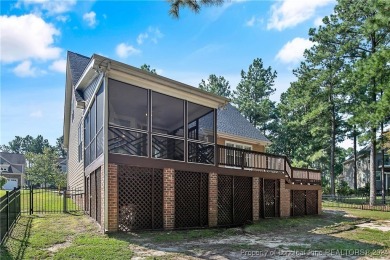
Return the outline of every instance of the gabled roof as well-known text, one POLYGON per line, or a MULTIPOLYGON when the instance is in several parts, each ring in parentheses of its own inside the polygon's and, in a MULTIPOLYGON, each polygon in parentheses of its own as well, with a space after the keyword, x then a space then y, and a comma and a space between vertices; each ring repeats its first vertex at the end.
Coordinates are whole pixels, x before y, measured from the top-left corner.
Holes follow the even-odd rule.
POLYGON ((10 165, 8 171, 8 173, 22 173, 23 171, 24 165, 26 164, 26 160, 24 155, 22 154, 11 153, 5 152, 0 152, 0 164, 8 164, 10 165))
POLYGON ((270 143, 270 141, 257 129, 239 112, 237 108, 228 103, 224 108, 218 109, 217 116, 217 129, 218 133, 223 133, 236 136, 265 142, 270 143))
POLYGON ((91 59, 88 57, 75 53, 68 51, 68 56, 69 64, 71 72, 73 86, 75 86, 78 81, 82 75, 84 71, 91 59))

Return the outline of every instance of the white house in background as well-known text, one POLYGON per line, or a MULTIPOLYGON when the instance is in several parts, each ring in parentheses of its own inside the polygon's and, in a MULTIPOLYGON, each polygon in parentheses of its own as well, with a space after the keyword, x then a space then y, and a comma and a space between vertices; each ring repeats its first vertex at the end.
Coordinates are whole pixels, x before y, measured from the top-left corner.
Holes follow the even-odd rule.
POLYGON ((24 155, 20 154, 4 152, 0 152, 0 167, 1 175, 7 178, 7 183, 1 188, 7 190, 11 190, 18 187, 25 185, 25 176, 26 160, 24 155))

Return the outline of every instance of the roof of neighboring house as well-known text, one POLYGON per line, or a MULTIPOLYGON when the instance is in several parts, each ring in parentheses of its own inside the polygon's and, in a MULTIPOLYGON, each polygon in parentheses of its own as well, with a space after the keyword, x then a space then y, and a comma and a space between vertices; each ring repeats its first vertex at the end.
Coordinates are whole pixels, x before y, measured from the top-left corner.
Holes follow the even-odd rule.
POLYGON ((88 57, 75 53, 68 51, 68 56, 69 62, 72 78, 72 82, 74 86, 75 86, 82 75, 85 69, 89 63, 91 59, 88 57))
MULTIPOLYGON (((368 144, 357 152, 357 158, 361 158, 367 156, 371 155, 370 154, 371 145, 369 144, 368 144)), ((351 156, 347 157, 343 163, 344 164, 348 163, 352 161, 353 161, 354 157, 352 154, 351 156)), ((377 155, 382 153, 381 149, 378 149, 377 151, 377 155)), ((385 154, 386 156, 386 153, 385 154)))
POLYGON ((0 164, 9 164, 10 166, 8 170, 9 173, 22 173, 23 171, 24 165, 26 164, 26 160, 24 155, 22 154, 11 153, 5 152, 0 152, 0 164))
POLYGON ((257 129, 239 112, 237 108, 228 103, 224 108, 218 109, 217 120, 217 130, 218 132, 242 137, 266 142, 271 142, 257 129))

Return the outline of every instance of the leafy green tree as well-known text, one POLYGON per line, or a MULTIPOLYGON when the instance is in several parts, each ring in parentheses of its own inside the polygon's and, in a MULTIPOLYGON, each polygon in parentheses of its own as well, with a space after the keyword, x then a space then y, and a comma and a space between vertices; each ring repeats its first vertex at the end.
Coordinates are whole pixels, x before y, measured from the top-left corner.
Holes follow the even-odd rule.
POLYGON ((7 178, 1 175, 0 176, 0 190, 7 182, 7 178))
POLYGON ((58 157, 54 149, 50 148, 44 148, 43 154, 35 153, 30 152, 26 154, 26 158, 29 162, 29 166, 26 170, 27 175, 27 179, 34 184, 44 184, 45 187, 51 184, 55 184, 55 178, 60 174, 62 174, 58 166, 57 159, 58 157))
POLYGON ((55 147, 54 147, 59 157, 64 158, 68 157, 67 156, 67 152, 66 151, 63 147, 63 139, 64 141, 63 135, 61 136, 60 137, 56 139, 56 143, 55 147))
POLYGON ((207 80, 207 83, 206 81, 202 79, 201 83, 199 84, 199 88, 206 91, 222 96, 228 98, 232 98, 232 94, 231 89, 229 82, 223 76, 219 76, 219 77, 214 74, 211 74, 207 80))
POLYGON ((355 125, 364 130, 369 139, 371 149, 370 154, 370 205, 375 204, 375 195, 376 191, 375 182, 375 173, 376 135, 380 124, 388 117, 390 102, 390 82, 390 69, 388 65, 389 59, 390 28, 389 23, 390 19, 388 15, 390 8, 390 2, 381 0, 376 1, 372 0, 368 1, 358 0, 354 1, 346 0, 340 0, 336 6, 332 15, 323 19, 325 32, 322 36, 321 41, 325 44, 337 45, 338 47, 336 55, 344 58, 344 64, 348 64, 350 68, 343 79, 345 87, 344 96, 348 104, 348 112, 350 115, 349 123, 355 125))
POLYGON ((55 172, 57 173, 53 176, 54 182, 54 183, 57 187, 59 191, 60 190, 63 188, 66 188, 67 184, 67 174, 60 171, 59 172, 55 172))
POLYGON ((150 65, 144 64, 139 68, 141 69, 149 72, 153 74, 156 74, 157 76, 157 74, 156 70, 151 68, 150 65))
POLYGON ((29 153, 43 153, 44 149, 50 147, 50 145, 47 139, 44 139, 42 135, 39 135, 35 138, 29 135, 25 137, 15 136, 15 139, 9 142, 8 145, 2 145, 0 148, 2 151, 7 152, 24 154, 29 153))
POLYGON ((225 1, 223 0, 167 0, 170 4, 170 8, 169 12, 174 18, 178 18, 179 16, 180 9, 186 7, 190 8, 193 12, 197 13, 201 10, 201 6, 205 6, 220 5, 225 1))
POLYGON ((275 117, 275 102, 270 100, 270 95, 275 92, 274 85, 274 81, 277 75, 276 71, 272 71, 272 67, 265 68, 261 59, 257 57, 249 67, 248 72, 241 70, 241 80, 234 92, 235 97, 233 100, 238 107, 239 111, 257 128, 267 134, 267 130, 271 130, 271 125, 275 117))

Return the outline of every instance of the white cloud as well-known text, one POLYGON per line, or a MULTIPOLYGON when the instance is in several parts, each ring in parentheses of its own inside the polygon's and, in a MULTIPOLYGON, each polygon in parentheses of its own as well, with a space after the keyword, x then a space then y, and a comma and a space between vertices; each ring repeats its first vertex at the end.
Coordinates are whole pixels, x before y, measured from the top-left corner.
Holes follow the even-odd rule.
POLYGON ((66 72, 66 60, 64 59, 60 59, 62 60, 57 60, 52 63, 49 67, 49 69, 57 72, 64 73, 66 72))
POLYGON ((143 44, 144 40, 146 40, 148 37, 148 33, 143 33, 139 34, 137 38, 137 42, 139 45, 143 44))
POLYGON ((97 22, 96 17, 96 13, 94 11, 90 11, 92 12, 86 13, 83 15, 83 20, 86 21, 87 25, 92 28, 96 26, 97 22))
POLYGON ((250 20, 246 21, 245 25, 249 27, 255 26, 254 25, 256 20, 255 16, 252 16, 252 18, 250 20))
POLYGON ((157 74, 161 76, 162 74, 163 76, 164 70, 163 69, 159 69, 157 68, 155 69, 157 74))
POLYGON ((116 54, 121 58, 127 58, 128 56, 140 54, 142 52, 138 49, 137 49, 130 45, 128 45, 125 43, 121 43, 117 45, 116 50, 116 54))
POLYGON ((63 15, 59 15, 56 17, 56 21, 57 20, 64 23, 68 21, 70 19, 69 16, 63 15))
POLYGON ((55 36, 59 35, 61 33, 51 24, 47 23, 41 18, 32 14, 20 16, 0 16, 0 33, 1 37, 0 41, 1 45, 0 60, 4 62, 10 62, 21 61, 29 59, 37 59, 46 60, 58 58, 61 52, 61 49, 53 46, 55 36))
POLYGON ((257 18, 254 16, 252 16, 250 20, 249 18, 249 20, 245 22, 245 26, 250 27, 252 27, 258 24, 263 24, 264 20, 261 18, 257 18))
POLYGON ((322 19, 324 18, 320 17, 317 17, 314 21, 314 23, 315 27, 319 27, 320 25, 324 25, 322 19))
POLYGON ((276 60, 277 59, 284 63, 296 63, 302 60, 305 49, 308 49, 312 47, 314 43, 307 39, 306 39, 298 37, 286 43, 278 53, 276 56, 276 60))
POLYGON ((317 8, 323 7, 329 4, 334 2, 334 0, 285 0, 276 3, 271 6, 271 16, 269 20, 267 25, 267 29, 276 29, 280 31, 286 28, 296 26, 296 25, 309 19, 315 15, 317 8))
POLYGON ((35 118, 41 118, 43 117, 43 113, 42 110, 36 110, 30 113, 30 117, 35 118))
POLYGON ((48 12, 50 14, 57 14, 64 13, 70 11, 77 1, 75 0, 19 0, 16 5, 16 7, 20 8, 22 4, 27 7, 32 6, 48 12))
POLYGON ((32 62, 29 60, 25 60, 27 61, 24 61, 18 65, 13 69, 14 74, 19 77, 35 77, 39 74, 43 74, 44 72, 45 71, 41 71, 37 68, 32 66, 32 62))

